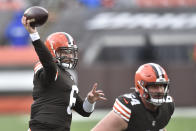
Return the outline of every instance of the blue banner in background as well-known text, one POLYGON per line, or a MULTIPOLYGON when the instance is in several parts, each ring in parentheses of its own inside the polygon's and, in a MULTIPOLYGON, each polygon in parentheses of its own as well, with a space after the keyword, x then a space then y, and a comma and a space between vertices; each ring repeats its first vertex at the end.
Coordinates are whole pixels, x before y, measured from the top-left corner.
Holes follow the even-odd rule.
POLYGON ((22 19, 23 13, 25 11, 19 11, 15 13, 14 14, 12 19, 6 28, 5 35, 5 36, 11 45, 16 46, 24 46, 29 44, 29 35, 25 28, 24 27, 21 22, 21 17, 22 19))

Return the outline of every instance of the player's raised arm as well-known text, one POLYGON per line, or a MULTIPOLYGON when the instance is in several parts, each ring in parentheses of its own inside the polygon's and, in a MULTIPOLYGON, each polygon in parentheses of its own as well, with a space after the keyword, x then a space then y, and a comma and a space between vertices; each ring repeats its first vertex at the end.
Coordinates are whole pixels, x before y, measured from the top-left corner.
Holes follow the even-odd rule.
POLYGON ((29 33, 32 41, 32 43, 38 56, 41 63, 41 66, 40 64, 35 67, 35 73, 42 69, 37 67, 43 67, 45 73, 43 75, 44 79, 48 79, 48 81, 54 81, 57 73, 57 68, 55 63, 51 54, 47 48, 44 44, 40 39, 39 33, 38 32, 34 26, 33 28, 30 24, 36 20, 33 18, 28 20, 26 16, 23 16, 22 19, 22 23, 26 29, 29 33), (37 70, 38 69, 40 70, 37 70))

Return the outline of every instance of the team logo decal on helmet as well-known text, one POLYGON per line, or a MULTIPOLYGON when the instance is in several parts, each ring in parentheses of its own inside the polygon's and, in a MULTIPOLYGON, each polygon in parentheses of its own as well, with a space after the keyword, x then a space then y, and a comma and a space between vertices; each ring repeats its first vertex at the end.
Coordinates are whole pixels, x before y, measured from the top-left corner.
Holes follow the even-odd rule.
POLYGON ((135 74, 135 88, 136 92, 138 92, 140 96, 141 97, 145 98, 146 101, 153 104, 154 105, 158 106, 164 103, 166 100, 167 95, 169 91, 169 80, 167 74, 163 68, 159 65, 154 63, 146 63, 148 64, 141 65, 138 69, 135 74), (148 87, 151 86, 160 86, 160 85, 164 87, 164 93, 162 94, 160 93, 155 95, 160 95, 163 97, 157 98, 153 98, 151 92, 149 92, 148 87))
POLYGON ((78 50, 77 45, 76 45, 72 36, 67 33, 63 32, 57 32, 48 36, 47 40, 46 38, 45 44, 54 58, 55 58, 55 61, 63 67, 66 68, 73 69, 77 65, 78 57, 78 50))

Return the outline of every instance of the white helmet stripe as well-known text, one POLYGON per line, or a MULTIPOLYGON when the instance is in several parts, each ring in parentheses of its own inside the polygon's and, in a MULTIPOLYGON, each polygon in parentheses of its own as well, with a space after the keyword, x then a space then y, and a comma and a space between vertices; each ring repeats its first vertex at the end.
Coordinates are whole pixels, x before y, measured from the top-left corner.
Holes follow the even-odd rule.
POLYGON ((53 45, 53 41, 49 41, 51 42, 49 43, 52 50, 54 54, 55 55, 56 55, 55 52, 53 45))

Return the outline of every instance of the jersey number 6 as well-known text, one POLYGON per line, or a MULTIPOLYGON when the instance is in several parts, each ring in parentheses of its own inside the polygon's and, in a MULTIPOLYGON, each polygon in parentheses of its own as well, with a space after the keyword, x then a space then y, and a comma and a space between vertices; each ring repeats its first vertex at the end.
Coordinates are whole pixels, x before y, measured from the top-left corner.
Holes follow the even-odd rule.
POLYGON ((74 104, 75 106, 76 100, 75 96, 74 98, 75 95, 73 94, 77 94, 79 91, 77 86, 75 85, 73 85, 72 88, 70 95, 69 107, 68 105, 67 109, 67 113, 70 114, 72 113, 71 108, 74 104))

